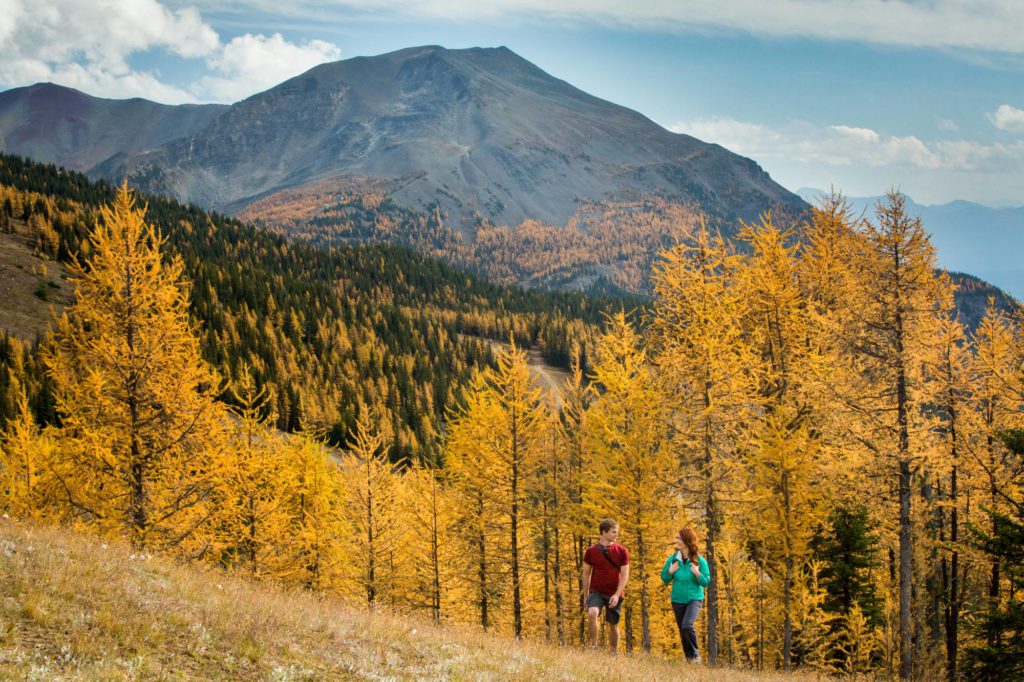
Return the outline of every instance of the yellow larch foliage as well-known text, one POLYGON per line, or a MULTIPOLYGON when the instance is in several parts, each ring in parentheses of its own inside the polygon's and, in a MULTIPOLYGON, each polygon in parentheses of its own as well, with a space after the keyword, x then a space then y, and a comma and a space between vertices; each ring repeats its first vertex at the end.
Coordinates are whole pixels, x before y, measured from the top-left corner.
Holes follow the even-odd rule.
POLYGON ((537 520, 536 510, 529 502, 529 496, 536 490, 543 444, 544 412, 539 390, 533 386, 524 352, 513 343, 508 351, 499 353, 495 368, 485 368, 475 374, 464 405, 452 415, 447 444, 448 461, 459 506, 457 525, 462 539, 460 551, 464 562, 465 584, 482 626, 506 629, 519 638, 526 628, 540 623, 526 623, 524 606, 526 585, 536 576, 527 575, 529 546, 523 541, 537 520), (496 614, 511 614, 511 623, 495 618, 496 614))
POLYGON ((708 632, 707 660, 715 664, 718 654, 718 580, 715 550, 724 513, 724 499, 737 492, 735 471, 751 409, 756 404, 755 387, 749 376, 757 367, 757 357, 744 329, 743 321, 749 309, 744 293, 735 283, 741 259, 719 234, 712 236, 703 224, 691 240, 668 250, 654 272, 655 301, 653 323, 657 361, 667 384, 671 406, 675 413, 675 430, 680 443, 681 489, 685 497, 704 508, 706 550, 711 580, 706 592, 705 609, 708 632))
POLYGON ((208 504, 223 460, 223 410, 215 401, 220 381, 200 356, 199 346, 188 316, 188 284, 183 280, 181 260, 166 261, 159 250, 164 241, 156 229, 145 222, 145 207, 139 207, 126 184, 119 189, 113 205, 101 209, 101 219, 90 237, 92 256, 87 263, 74 265, 75 301, 57 322, 56 345, 47 365, 57 385, 56 402, 63 422, 61 450, 68 459, 67 500, 77 513, 108 532, 126 532, 138 547, 186 547, 189 539, 209 518, 208 504))
POLYGON ((278 539, 285 547, 288 568, 278 569, 283 579, 311 590, 352 590, 354 584, 351 578, 351 557, 343 550, 354 530, 345 506, 352 504, 352 493, 347 487, 347 481, 330 451, 311 432, 302 432, 290 439, 284 453, 285 459, 283 477, 288 482, 287 497, 287 509, 290 520, 285 536, 278 539))
POLYGON ((350 539, 352 575, 349 582, 371 608, 379 603, 394 604, 404 566, 399 570, 401 530, 398 526, 399 474, 388 459, 384 441, 369 410, 363 410, 357 422, 355 439, 349 448, 343 466, 343 476, 350 495, 347 506, 347 515, 352 527, 350 539))
POLYGON ((402 474, 399 505, 399 527, 403 533, 402 546, 402 572, 407 575, 407 593, 403 601, 414 611, 429 614, 435 624, 448 616, 455 596, 449 588, 454 582, 455 511, 452 492, 444 480, 446 472, 416 463, 402 474))
POLYGON ((64 492, 61 483, 62 473, 52 430, 41 430, 35 422, 25 396, 22 392, 18 399, 18 413, 0 436, 0 511, 21 518, 51 518, 57 520, 67 520, 66 507, 62 502, 64 492))
POLYGON ((681 507, 676 482, 679 475, 678 459, 668 437, 666 403, 663 392, 640 338, 623 312, 610 316, 607 329, 598 346, 598 359, 592 373, 600 395, 589 410, 590 433, 596 479, 588 492, 593 498, 590 506, 603 509, 603 515, 615 518, 620 524, 624 543, 629 543, 631 568, 628 593, 638 596, 625 602, 625 619, 638 612, 642 649, 650 652, 654 638, 663 646, 675 641, 664 617, 668 602, 659 589, 661 569, 670 549, 681 507))
POLYGON ((282 436, 272 431, 275 415, 268 410, 269 396, 265 389, 258 390, 247 367, 242 367, 240 379, 233 388, 236 404, 232 409, 235 419, 228 441, 228 453, 216 494, 217 504, 217 529, 221 537, 218 549, 221 560, 226 566, 237 568, 258 577, 278 578, 290 572, 291 566, 283 543, 289 535, 290 516, 287 504, 294 480, 286 466, 285 445, 282 436))
MULTIPOLYGON (((936 254, 919 220, 908 215, 905 197, 893 191, 877 206, 875 219, 858 231, 860 248, 851 253, 853 272, 857 286, 846 291, 842 303, 847 323, 840 331, 841 349, 836 362, 849 368, 845 382, 838 390, 850 439, 861 447, 862 480, 873 482, 876 475, 889 482, 894 495, 881 498, 890 504, 884 516, 898 538, 900 637, 900 677, 909 678, 915 674, 912 646, 912 583, 913 579, 912 490, 921 471, 934 456, 925 407, 935 398, 927 367, 934 367, 940 323, 952 309, 952 290, 947 276, 936 273, 936 254)), ((862 492, 877 497, 876 485, 862 492)))
POLYGON ((749 379, 756 382, 759 407, 751 417, 750 442, 744 456, 753 504, 751 521, 746 527, 751 542, 761 547, 767 559, 764 566, 771 572, 773 605, 781 610, 781 632, 771 632, 771 641, 777 645, 782 668, 790 670, 794 659, 793 640, 795 599, 809 590, 806 566, 810 556, 810 539, 825 517, 826 477, 819 436, 820 428, 809 380, 824 362, 814 346, 806 342, 811 326, 807 302, 807 291, 799 279, 798 248, 792 231, 776 228, 767 214, 759 223, 745 226, 740 236, 750 250, 739 273, 737 286, 749 303, 745 322, 749 339, 760 360, 749 379))

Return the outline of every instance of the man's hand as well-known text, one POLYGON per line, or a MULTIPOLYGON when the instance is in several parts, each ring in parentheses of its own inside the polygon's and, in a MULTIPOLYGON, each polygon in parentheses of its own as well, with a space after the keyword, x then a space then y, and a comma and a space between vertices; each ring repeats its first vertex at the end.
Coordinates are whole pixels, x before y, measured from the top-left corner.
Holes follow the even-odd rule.
POLYGON ((699 564, 691 563, 690 566, 691 573, 697 578, 701 577, 700 576, 700 569, 698 565, 699 564))
POLYGON ((615 608, 618 603, 620 599, 620 595, 616 594, 610 597, 609 602, 609 608, 615 608))

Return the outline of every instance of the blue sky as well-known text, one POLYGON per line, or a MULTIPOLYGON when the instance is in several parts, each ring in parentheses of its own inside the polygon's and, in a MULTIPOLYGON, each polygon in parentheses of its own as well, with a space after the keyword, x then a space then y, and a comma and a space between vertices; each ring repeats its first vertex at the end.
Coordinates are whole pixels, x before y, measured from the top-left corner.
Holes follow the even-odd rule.
POLYGON ((357 0, 329 3, 222 0, 198 4, 177 0, 43 0, 0 0, 0 89, 50 80, 105 97, 141 96, 164 102, 237 101, 324 61, 381 53, 414 45, 440 44, 450 48, 503 45, 583 90, 637 110, 670 129, 714 142, 757 160, 777 181, 790 188, 835 186, 851 196, 876 195, 896 185, 923 204, 965 199, 993 205, 1024 205, 1024 4, 1013 0, 739 0, 715 2, 692 0, 477 0, 471 4, 454 0, 357 0))

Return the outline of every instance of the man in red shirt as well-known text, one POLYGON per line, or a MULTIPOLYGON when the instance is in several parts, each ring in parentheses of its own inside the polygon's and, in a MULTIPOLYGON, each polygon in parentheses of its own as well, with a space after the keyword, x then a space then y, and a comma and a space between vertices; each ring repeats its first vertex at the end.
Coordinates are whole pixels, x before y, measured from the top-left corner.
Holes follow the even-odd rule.
POLYGON ((629 575, 629 556, 626 548, 615 542, 619 531, 618 523, 612 519, 608 518, 599 523, 600 539, 586 550, 583 560, 584 564, 582 579, 584 590, 583 596, 588 618, 588 630, 594 647, 598 646, 598 619, 601 609, 605 608, 605 618, 608 625, 608 639, 611 650, 615 652, 619 640, 618 625, 621 614, 623 594, 629 575))

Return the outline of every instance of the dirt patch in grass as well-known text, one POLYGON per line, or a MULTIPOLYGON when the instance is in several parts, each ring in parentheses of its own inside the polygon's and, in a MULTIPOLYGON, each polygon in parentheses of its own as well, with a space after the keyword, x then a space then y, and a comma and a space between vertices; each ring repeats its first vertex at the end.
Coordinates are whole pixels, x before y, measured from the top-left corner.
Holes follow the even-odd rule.
POLYGON ((52 310, 59 314, 72 300, 73 288, 67 279, 69 275, 67 268, 59 262, 36 256, 28 239, 20 233, 0 233, 0 328, 12 335, 28 341, 49 327, 53 316, 52 310))

